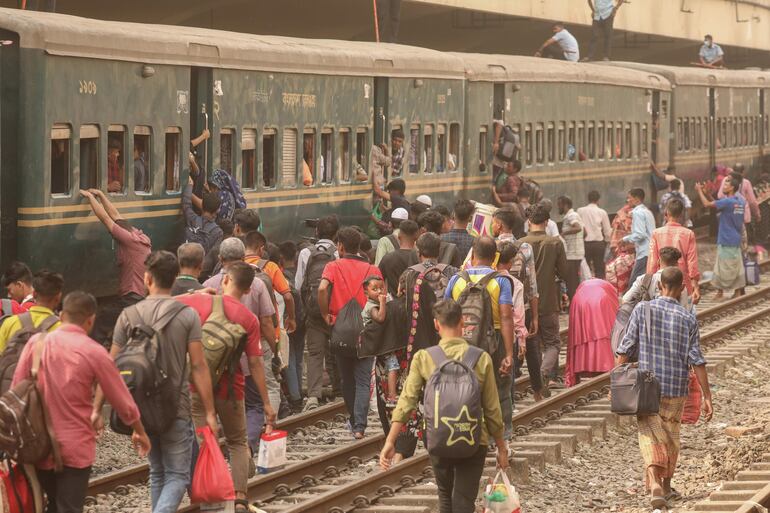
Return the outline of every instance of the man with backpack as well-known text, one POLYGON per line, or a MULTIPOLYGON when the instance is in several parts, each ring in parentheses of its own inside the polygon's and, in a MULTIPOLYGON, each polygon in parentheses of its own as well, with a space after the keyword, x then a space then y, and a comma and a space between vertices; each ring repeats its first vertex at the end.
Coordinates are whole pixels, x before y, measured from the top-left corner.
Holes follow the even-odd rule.
MULTIPOLYGON (((214 406, 223 428, 230 457, 230 464, 236 495, 236 511, 248 511, 247 484, 249 468, 249 452, 244 401, 245 378, 240 366, 241 354, 246 356, 251 378, 264 404, 265 422, 269 433, 276 420, 276 412, 271 406, 265 381, 265 370, 262 360, 259 321, 240 301, 241 297, 248 293, 255 276, 255 269, 245 262, 235 262, 226 269, 222 284, 222 296, 213 296, 205 294, 192 294, 176 298, 181 302, 193 308, 198 314, 202 323, 204 350, 214 385, 214 406)), ((199 394, 193 390, 192 401, 192 416, 196 427, 206 426, 205 411, 199 394)))
MULTIPOLYGON (((203 405, 207 425, 217 434, 218 429, 211 378, 204 354, 200 320, 194 309, 180 303, 169 295, 179 270, 176 255, 166 251, 155 251, 147 258, 144 282, 149 294, 147 298, 123 311, 115 325, 113 344, 110 352, 129 387, 141 413, 141 417, 153 445, 149 454, 152 513, 175 513, 189 484, 193 441, 190 388, 188 384, 192 383, 203 405)), ((101 411, 101 397, 98 393, 93 410, 101 411)), ((122 427, 112 419, 113 431, 122 427)))
POLYGON ((182 196, 182 208, 186 222, 185 237, 185 242, 196 242, 201 244, 207 253, 223 240, 223 231, 216 222, 221 203, 219 196, 215 193, 209 192, 204 194, 201 205, 201 213, 199 216, 194 210, 192 204, 192 193, 193 181, 191 177, 189 183, 185 186, 182 196))
POLYGON ((361 239, 361 232, 351 227, 345 227, 338 232, 337 250, 340 258, 329 263, 325 266, 318 289, 318 303, 322 319, 331 329, 329 346, 335 356, 341 380, 342 393, 350 417, 349 424, 355 439, 362 439, 366 428, 369 406, 371 373, 373 365, 373 358, 358 358, 356 351, 358 337, 363 327, 362 313, 366 300, 363 285, 366 279, 370 277, 383 278, 378 268, 370 264, 368 260, 358 255, 361 239))
MULTIPOLYGON (((95 322, 96 300, 86 292, 74 291, 64 299, 61 327, 53 333, 36 335, 25 345, 14 374, 13 382, 14 388, 30 376, 38 358, 36 381, 50 420, 51 431, 55 437, 56 448, 50 456, 36 463, 37 477, 47 497, 49 511, 60 513, 78 513, 82 511, 96 449, 96 438, 103 428, 102 411, 92 411, 93 389, 98 384, 108 399, 112 408, 132 431, 132 443, 142 458, 150 451, 150 442, 142 424, 137 407, 106 350, 88 335, 95 322)), ((39 441, 22 439, 18 442, 33 444, 39 441)), ((38 434, 50 437, 45 426, 41 426, 44 432, 38 434)), ((6 403, 3 396, 0 403, 6 403)))
POLYGON ((8 347, 14 346, 13 341, 17 334, 24 336, 24 342, 29 339, 29 334, 39 330, 52 331, 59 327, 59 320, 54 311, 60 305, 64 281, 60 274, 45 270, 36 272, 32 280, 34 291, 35 305, 26 312, 6 318, 0 326, 0 354, 8 347))
POLYGON ((433 308, 434 323, 441 337, 439 344, 429 349, 418 351, 414 356, 405 385, 393 414, 391 427, 380 455, 380 465, 385 471, 391 466, 396 450, 396 440, 424 395, 426 409, 427 445, 439 494, 439 510, 443 513, 472 513, 475 509, 475 503, 491 437, 497 447, 497 464, 503 471, 509 467, 508 451, 504 436, 494 365, 489 355, 464 341, 463 309, 452 299, 437 302, 433 308))
MULTIPOLYGON (((440 237, 443 231, 445 219, 441 213, 433 209, 431 209, 419 215, 417 222, 422 233, 432 232, 440 237)), ((447 264, 457 268, 461 266, 463 262, 464 255, 460 254, 455 244, 441 239, 439 259, 440 263, 447 264)), ((413 251, 410 261, 410 266, 418 263, 417 251, 413 251)))
POLYGON ((328 355, 330 330, 322 316, 318 301, 318 291, 325 266, 337 258, 337 249, 334 240, 339 228, 339 220, 334 214, 319 219, 316 229, 317 243, 300 251, 295 278, 295 287, 300 291, 303 311, 305 316, 307 356, 307 401, 304 408, 307 411, 318 407, 322 397, 323 374, 325 362, 333 390, 338 382, 332 357, 328 355))
POLYGON ((680 180, 678 179, 673 179, 669 184, 669 191, 664 194, 661 198, 658 207, 661 216, 665 216, 667 206, 670 201, 675 199, 679 201, 684 205, 684 209, 678 221, 683 225, 689 228, 693 226, 689 213, 693 205, 690 199, 685 193, 680 180))
MULTIPOLYGON (((223 233, 223 239, 231 237, 242 237, 249 232, 261 229, 261 219, 258 213, 255 209, 241 209, 236 211, 233 217, 233 221, 231 233, 223 233)), ((219 261, 219 242, 212 249, 206 252, 203 263, 203 267, 200 276, 200 281, 204 282, 213 275, 219 272, 221 265, 219 261)))
POLYGON ((492 150, 493 158, 492 163, 494 180, 500 175, 509 163, 519 159, 519 154, 522 148, 519 135, 510 125, 506 125, 503 119, 504 115, 504 109, 503 105, 496 105, 497 118, 493 120, 494 130, 494 136, 492 146, 492 150))
POLYGON ((449 281, 444 298, 456 300, 462 308, 465 328, 464 337, 469 343, 486 351, 492 358, 505 430, 505 438, 512 436, 512 419, 513 409, 511 391, 514 339, 512 282, 508 277, 502 276, 492 268, 497 255, 497 247, 493 238, 482 235, 474 244, 471 266, 457 274, 449 281))

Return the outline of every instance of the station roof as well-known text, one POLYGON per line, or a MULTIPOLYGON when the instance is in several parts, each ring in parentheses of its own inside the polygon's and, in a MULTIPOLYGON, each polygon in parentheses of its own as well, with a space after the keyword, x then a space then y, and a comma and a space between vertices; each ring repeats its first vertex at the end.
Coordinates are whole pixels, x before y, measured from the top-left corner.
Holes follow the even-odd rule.
POLYGON ((632 62, 604 62, 602 67, 619 67, 627 69, 633 69, 656 73, 666 77, 673 85, 704 86, 713 86, 753 88, 770 87, 770 72, 758 70, 711 69, 695 67, 680 67, 632 62))
POLYGON ((499 81, 512 82, 569 82, 614 85, 670 90, 670 85, 667 79, 651 70, 624 69, 587 63, 580 63, 522 56, 477 54, 454 53, 464 64, 468 81, 491 82, 499 81))

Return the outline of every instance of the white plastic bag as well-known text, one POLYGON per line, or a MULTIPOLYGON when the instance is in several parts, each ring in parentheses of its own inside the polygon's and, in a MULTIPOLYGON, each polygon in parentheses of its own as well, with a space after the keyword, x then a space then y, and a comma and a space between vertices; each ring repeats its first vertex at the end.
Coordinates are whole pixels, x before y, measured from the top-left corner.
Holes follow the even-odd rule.
POLYGON ((261 436, 257 466, 258 472, 262 474, 277 470, 286 465, 287 461, 286 453, 287 433, 286 431, 273 430, 270 434, 264 434, 261 436))
POLYGON ((515 488, 510 482, 507 475, 504 471, 499 470, 495 476, 494 480, 490 480, 485 488, 484 499, 485 508, 483 513, 522 513, 519 496, 515 488))

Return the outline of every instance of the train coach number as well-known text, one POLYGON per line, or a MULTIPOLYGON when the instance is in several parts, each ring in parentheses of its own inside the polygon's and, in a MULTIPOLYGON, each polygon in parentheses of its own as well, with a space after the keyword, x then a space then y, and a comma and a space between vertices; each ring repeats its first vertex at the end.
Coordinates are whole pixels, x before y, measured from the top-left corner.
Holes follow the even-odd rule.
POLYGON ((79 80, 79 93, 84 94, 95 95, 97 91, 97 87, 95 81, 89 81, 79 80))

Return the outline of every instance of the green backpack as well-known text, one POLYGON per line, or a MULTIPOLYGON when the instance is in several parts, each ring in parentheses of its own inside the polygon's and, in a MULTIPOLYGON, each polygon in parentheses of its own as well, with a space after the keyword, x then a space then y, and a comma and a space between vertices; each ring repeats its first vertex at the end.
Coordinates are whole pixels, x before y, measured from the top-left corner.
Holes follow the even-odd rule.
POLYGON ((211 379, 215 392, 218 388, 219 382, 225 373, 229 374, 229 396, 231 396, 235 372, 240 364, 240 358, 245 346, 247 335, 246 331, 241 325, 231 322, 225 314, 223 296, 217 295, 212 297, 212 311, 202 327, 202 341, 204 349, 204 355, 211 375, 211 379))

